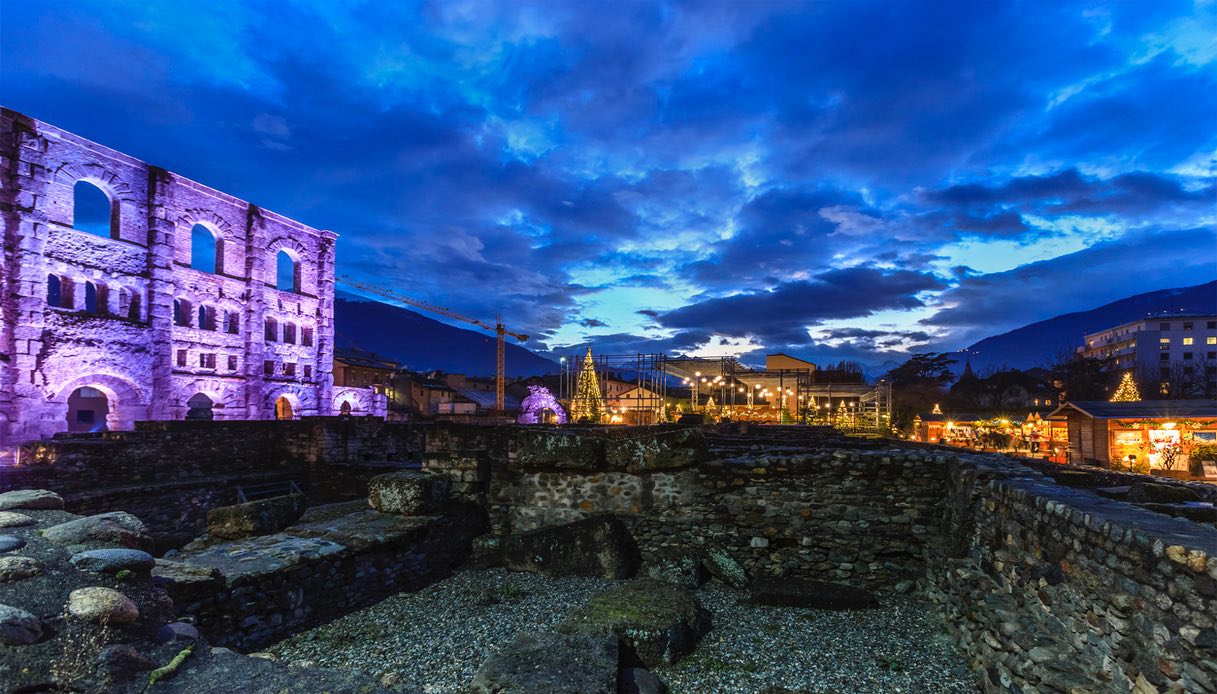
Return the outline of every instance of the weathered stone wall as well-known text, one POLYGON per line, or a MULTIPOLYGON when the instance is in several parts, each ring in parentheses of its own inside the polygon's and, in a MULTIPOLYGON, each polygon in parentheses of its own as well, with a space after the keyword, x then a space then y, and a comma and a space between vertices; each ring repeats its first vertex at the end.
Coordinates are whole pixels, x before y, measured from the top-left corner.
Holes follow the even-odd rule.
POLYGON ((986 691, 1214 692, 1217 688, 1217 528, 1148 511, 1081 490, 1064 487, 1019 463, 996 456, 961 455, 951 465, 942 539, 929 550, 926 592, 938 605, 949 629, 973 656, 986 691))
POLYGON ((456 506, 436 516, 405 517, 368 510, 332 517, 306 518, 282 533, 250 538, 183 553, 169 561, 160 560, 154 573, 176 604, 179 617, 191 620, 212 643, 248 651, 257 649, 283 637, 372 604, 395 593, 419 589, 448 574, 469 555, 472 538, 484 531, 482 514, 475 509, 456 506))
POLYGON ((314 502, 365 497, 367 479, 389 467, 420 462, 425 424, 387 421, 372 417, 328 417, 279 422, 231 421, 140 422, 133 432, 111 432, 81 437, 62 437, 28 445, 18 466, 0 467, 0 492, 24 488, 51 488, 61 492, 69 509, 85 514, 124 509, 140 517, 158 535, 189 539, 203 530, 207 509, 235 503, 237 486, 288 480, 296 482, 314 502))
MULTIPOLYGON (((130 429, 136 420, 185 418, 193 396, 207 396, 215 419, 273 419, 278 398, 290 401, 293 416, 328 414, 336 402, 332 392, 334 260, 336 233, 318 230, 10 110, 0 108, 0 356, 0 445, 16 444, 68 430, 70 395, 83 386, 105 394, 107 412, 89 428, 130 429), (84 231, 75 206, 75 187, 82 182, 102 192, 110 203, 109 230, 104 236, 84 231), (214 267, 192 268, 192 228, 202 226, 215 240, 217 261, 214 267), (276 288, 276 259, 282 251, 296 264, 293 290, 276 288)), ((379 401, 368 396, 364 412, 378 414, 379 401)))

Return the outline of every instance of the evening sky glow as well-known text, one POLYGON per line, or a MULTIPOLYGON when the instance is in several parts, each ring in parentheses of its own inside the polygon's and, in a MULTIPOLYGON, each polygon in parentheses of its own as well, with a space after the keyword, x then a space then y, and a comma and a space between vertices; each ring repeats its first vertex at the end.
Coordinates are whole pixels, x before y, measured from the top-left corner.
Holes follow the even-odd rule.
POLYGON ((338 270, 480 318, 500 313, 540 351, 590 344, 598 351, 787 352, 817 360, 898 358, 906 351, 963 347, 976 339, 1068 311, 1088 309, 1132 294, 1217 278, 1214 152, 1217 148, 1217 2, 1033 3, 636 3, 88 2, 54 3, 0 2, 0 104, 339 235, 338 270))

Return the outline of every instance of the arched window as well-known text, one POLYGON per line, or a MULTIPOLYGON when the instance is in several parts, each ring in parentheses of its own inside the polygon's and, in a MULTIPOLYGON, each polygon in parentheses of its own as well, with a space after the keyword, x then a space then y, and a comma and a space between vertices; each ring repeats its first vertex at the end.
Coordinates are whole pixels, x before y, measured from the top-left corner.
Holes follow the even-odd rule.
POLYGON ((180 299, 174 299, 174 324, 181 327, 190 327, 191 313, 191 305, 188 301, 180 299))
POLYGON ((240 330, 240 324, 239 313, 232 311, 225 312, 225 332, 229 334, 239 334, 240 330))
POLYGON ((201 224, 195 224, 191 230, 191 255, 190 265, 194 269, 212 273, 221 273, 223 269, 223 240, 209 228, 201 224))
POLYGON ((92 282, 86 282, 85 287, 85 311, 91 313, 99 313, 99 299, 97 286, 92 282))
POLYGON ((277 321, 273 318, 268 317, 265 321, 265 341, 274 342, 278 341, 278 330, 277 321))
POLYGON ((73 210, 72 225, 76 229, 108 238, 118 238, 118 207, 100 187, 86 180, 80 180, 75 183, 73 191, 73 210))
POLYGON ((208 329, 207 312, 207 306, 200 306, 198 309, 198 327, 205 330, 208 329))
POLYGON ((283 342, 290 344, 295 344, 296 340, 296 325, 292 323, 288 322, 283 325, 283 342))
POLYGON ((62 303, 62 288, 60 279, 57 275, 49 274, 47 281, 47 303, 49 306, 60 307, 62 303))
POLYGON ((299 293, 300 289, 300 263, 285 250, 280 250, 276 257, 276 288, 283 291, 299 293))
POLYGON ((141 295, 137 292, 131 292, 129 303, 127 307, 126 314, 127 318, 134 321, 139 321, 142 319, 141 306, 141 295))

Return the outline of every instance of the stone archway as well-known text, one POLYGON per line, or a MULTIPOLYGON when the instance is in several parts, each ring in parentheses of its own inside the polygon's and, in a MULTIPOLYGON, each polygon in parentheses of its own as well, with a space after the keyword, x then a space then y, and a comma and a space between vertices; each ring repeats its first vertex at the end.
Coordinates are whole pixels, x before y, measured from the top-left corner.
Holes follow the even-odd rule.
POLYGON ((214 415, 213 409, 214 405, 214 400, 205 393, 200 392, 190 397, 187 401, 187 412, 185 416, 185 420, 214 420, 214 415))
POLYGON ((291 420, 295 418, 295 409, 290 399, 287 396, 283 395, 277 398, 275 402, 275 420, 291 420))
POLYGON ((71 433, 90 433, 104 431, 108 428, 107 419, 110 413, 110 400, 105 391, 91 386, 83 386, 74 390, 67 398, 67 431, 71 433))
POLYGON ((79 407, 81 396, 76 392, 84 387, 90 389, 84 396, 89 400, 83 404, 92 408, 96 420, 88 430, 96 431, 111 430, 132 430, 135 421, 148 419, 148 405, 139 389, 135 385, 121 377, 105 374, 96 374, 77 377, 59 387, 57 391, 48 396, 47 409, 48 419, 61 421, 63 428, 55 427, 47 434, 57 430, 82 431, 82 429, 68 427, 72 406, 73 395, 77 395, 76 403, 79 407), (90 390, 104 395, 105 411, 100 409, 101 399, 90 390))

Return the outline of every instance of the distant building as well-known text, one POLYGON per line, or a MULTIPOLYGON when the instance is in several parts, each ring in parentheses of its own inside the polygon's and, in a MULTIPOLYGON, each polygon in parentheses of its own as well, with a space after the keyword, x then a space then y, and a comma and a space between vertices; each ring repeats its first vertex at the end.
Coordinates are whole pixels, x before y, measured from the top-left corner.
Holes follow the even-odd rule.
POLYGON ((1125 323, 1108 329, 1085 335, 1079 353, 1088 358, 1111 359, 1113 368, 1132 372, 1146 385, 1156 381, 1164 393, 1170 393, 1172 383, 1187 380, 1210 390, 1217 386, 1217 315, 1163 315, 1125 323))
POLYGON ((398 363, 383 359, 373 354, 350 351, 336 353, 333 366, 334 388, 334 414, 340 414, 387 416, 390 404, 395 400, 394 385, 395 375, 399 367, 398 363))

